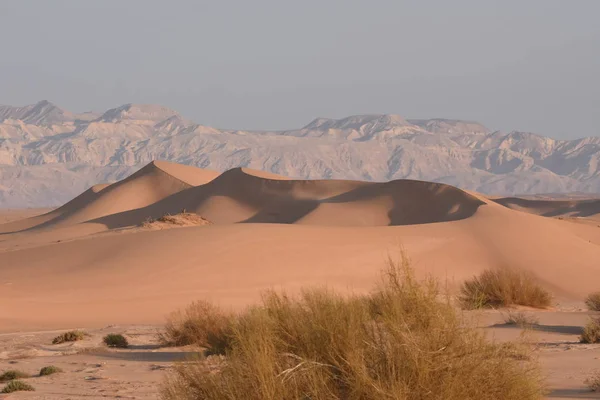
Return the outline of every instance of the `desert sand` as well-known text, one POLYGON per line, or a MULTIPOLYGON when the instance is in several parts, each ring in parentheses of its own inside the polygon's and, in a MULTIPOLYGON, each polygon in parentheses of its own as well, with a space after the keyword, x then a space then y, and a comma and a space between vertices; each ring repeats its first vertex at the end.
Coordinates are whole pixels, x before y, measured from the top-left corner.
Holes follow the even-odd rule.
MULTIPOLYGON (((452 290, 465 279, 485 269, 503 265, 530 271, 555 295, 555 305, 551 311, 535 311, 546 328, 534 332, 555 398, 585 398, 584 378, 600 366, 600 346, 576 344, 578 331, 588 317, 583 304, 584 296, 600 289, 600 207, 598 200, 574 199, 566 201, 491 198, 443 184, 406 180, 381 183, 334 180, 296 180, 243 168, 220 173, 156 160, 121 182, 96 185, 61 207, 45 213, 8 211, 1 215, 0 242, 0 369, 7 369, 11 360, 33 370, 42 364, 61 363, 81 380, 71 384, 61 378, 39 378, 43 390, 22 398, 61 398, 91 393, 99 398, 115 380, 133 381, 150 394, 162 375, 155 372, 168 367, 184 349, 155 350, 152 333, 168 313, 198 299, 209 299, 236 310, 256 301, 263 290, 271 288, 294 292, 305 286, 325 285, 341 291, 365 292, 374 288, 386 257, 397 255, 401 246, 409 253, 418 275, 433 274, 452 290), (100 333, 115 326, 125 327, 140 347, 118 352, 75 354, 45 345, 54 330, 81 328, 98 333, 85 343, 94 348, 100 333), (107 380, 84 380, 100 370, 107 380), (29 333, 20 340, 19 331, 29 333)), ((493 311, 482 318, 482 327, 501 340, 518 334, 519 328, 500 327, 501 315, 493 311)), ((132 395, 125 384, 120 390, 124 396, 132 395)))

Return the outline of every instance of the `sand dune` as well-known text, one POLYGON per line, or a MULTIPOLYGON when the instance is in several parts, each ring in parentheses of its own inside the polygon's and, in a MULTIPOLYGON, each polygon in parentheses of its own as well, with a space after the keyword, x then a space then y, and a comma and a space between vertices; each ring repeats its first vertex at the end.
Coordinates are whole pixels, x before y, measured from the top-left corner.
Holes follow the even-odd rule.
MULTIPOLYGON (((97 326, 113 323, 157 323, 168 312, 198 298, 211 298, 228 307, 242 307, 257 299, 262 289, 285 288, 293 291, 305 286, 326 284, 341 290, 366 291, 374 286, 386 255, 403 245, 413 257, 418 274, 431 273, 453 285, 489 267, 508 266, 530 270, 556 295, 557 301, 578 302, 591 291, 598 290, 596 277, 600 274, 600 229, 593 225, 578 224, 512 210, 516 201, 492 200, 448 185, 406 180, 379 183, 333 180, 302 181, 244 169, 233 169, 222 174, 156 161, 121 182, 106 186, 95 186, 55 211, 23 221, 0 226, 0 305, 0 325, 3 330, 68 327, 75 325, 97 326), (181 209, 200 215, 203 227, 189 222, 176 229, 145 229, 138 226, 149 217, 180 213, 181 209), (21 224, 23 231, 11 234, 21 224)), ((529 207, 541 215, 550 212, 541 205, 529 207)))
POLYGON ((504 198, 494 199, 495 202, 511 209, 527 212, 548 217, 582 217, 600 219, 600 199, 559 200, 535 200, 510 197, 504 198))

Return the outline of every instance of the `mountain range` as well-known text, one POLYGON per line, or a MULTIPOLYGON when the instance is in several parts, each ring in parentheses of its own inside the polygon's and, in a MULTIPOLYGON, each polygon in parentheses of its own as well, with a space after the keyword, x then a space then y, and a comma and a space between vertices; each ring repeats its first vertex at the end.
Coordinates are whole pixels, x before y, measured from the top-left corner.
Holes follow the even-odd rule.
POLYGON ((405 178, 446 183, 465 189, 493 195, 582 192, 600 193, 600 137, 589 137, 573 140, 557 140, 532 133, 491 131, 477 122, 443 119, 405 119, 398 115, 360 115, 339 119, 317 118, 302 128, 283 131, 251 131, 218 129, 189 121, 173 110, 159 105, 128 104, 100 113, 72 113, 45 100, 32 105, 20 107, 0 106, 0 206, 9 208, 53 206, 62 204, 93 185, 120 180, 154 160, 166 160, 221 171, 237 167, 246 167, 303 179, 342 179, 384 181, 405 178))

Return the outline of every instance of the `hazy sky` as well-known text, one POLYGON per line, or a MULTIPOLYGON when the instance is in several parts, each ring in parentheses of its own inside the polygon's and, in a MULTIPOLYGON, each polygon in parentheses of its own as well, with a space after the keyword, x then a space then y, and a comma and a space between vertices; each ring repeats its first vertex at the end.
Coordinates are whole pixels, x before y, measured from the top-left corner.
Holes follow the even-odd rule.
POLYGON ((0 0, 0 104, 25 105, 45 98, 73 111, 104 110, 129 102, 158 103, 174 108, 193 121, 222 128, 277 129, 301 127, 317 116, 338 118, 354 114, 375 113, 395 113, 410 118, 440 117, 478 120, 493 129, 531 131, 562 138, 600 135, 600 0, 418 0, 406 1, 262 0, 214 1, 141 0, 0 0))

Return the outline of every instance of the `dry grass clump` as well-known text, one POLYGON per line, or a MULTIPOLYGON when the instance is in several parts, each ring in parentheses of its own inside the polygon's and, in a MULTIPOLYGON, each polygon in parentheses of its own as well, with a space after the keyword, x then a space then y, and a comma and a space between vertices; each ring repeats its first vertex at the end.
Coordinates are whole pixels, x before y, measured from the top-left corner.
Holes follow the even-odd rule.
POLYGON ((521 312, 517 312, 509 311, 505 319, 505 323, 509 325, 517 325, 525 328, 540 324, 539 323, 539 319, 534 315, 521 312))
POLYGON ((585 384, 589 387, 591 391, 596 392, 600 392, 600 373, 596 373, 595 375, 589 378, 585 381, 585 384))
POLYGON ((16 370, 8 370, 6 371, 0 375, 0 382, 5 382, 17 379, 26 378, 30 377, 30 375, 22 371, 16 370))
POLYGON ((142 223, 142 227, 147 228, 159 228, 173 226, 186 226, 209 225, 212 223, 201 216, 195 213, 189 213, 182 209, 182 212, 178 214, 172 215, 167 213, 157 219, 149 217, 142 223))
POLYGON ((458 316, 448 300, 441 302, 437 283, 433 280, 417 282, 406 259, 400 265, 390 262, 380 286, 372 295, 344 297, 325 289, 306 290, 297 298, 273 292, 265 293, 262 303, 233 318, 225 339, 230 345, 215 366, 210 363, 214 358, 180 364, 164 385, 161 393, 163 399, 232 399, 333 399, 366 400, 385 399, 408 400, 435 399, 455 400, 476 399, 542 399, 543 391, 538 366, 517 346, 488 342, 480 331, 468 325, 458 316))
POLYGON ((45 376, 63 372, 64 371, 60 368, 52 365, 51 366, 47 366, 42 368, 40 371, 39 376, 45 376))
POLYGON ((586 306, 592 311, 600 311, 600 292, 595 292, 589 295, 588 295, 585 301, 586 306))
POLYGON ((29 384, 25 382, 18 380, 12 380, 4 387, 0 393, 12 393, 18 391, 35 391, 35 388, 29 384))
POLYGON ((105 336, 104 335, 103 341, 108 347, 119 348, 127 348, 129 345, 127 339, 121 334, 109 334, 105 336))
POLYGON ((67 342, 72 342, 82 340, 86 337, 87 334, 85 332, 77 330, 72 330, 74 331, 69 331, 62 334, 58 336, 53 339, 52 344, 59 344, 67 342))
POLYGON ((482 274, 464 282, 461 288, 461 293, 459 299, 464 309, 470 309, 504 307, 515 305, 529 306, 539 308, 545 308, 551 305, 552 296, 549 292, 540 286, 532 275, 524 271, 504 268, 485 270, 482 274))
POLYGON ((233 315, 225 313, 218 307, 206 301, 196 301, 183 310, 175 312, 168 316, 164 332, 159 335, 159 339, 163 345, 174 346, 197 345, 207 349, 207 353, 214 354, 224 354, 226 349, 229 348, 229 341, 233 319, 233 315))
POLYGON ((580 340, 583 343, 600 343, 600 318, 592 318, 584 328, 580 340))

